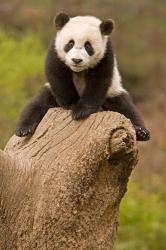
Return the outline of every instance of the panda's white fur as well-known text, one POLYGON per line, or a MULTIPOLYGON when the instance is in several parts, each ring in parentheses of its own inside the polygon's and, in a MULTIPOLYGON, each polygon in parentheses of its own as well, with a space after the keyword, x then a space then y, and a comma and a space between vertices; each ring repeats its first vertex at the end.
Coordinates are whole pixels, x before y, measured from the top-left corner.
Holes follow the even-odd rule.
POLYGON ((75 72, 79 72, 85 69, 94 67, 103 57, 105 52, 107 40, 109 38, 106 36, 102 36, 102 35, 99 29, 99 26, 101 22, 98 18, 91 16, 78 16, 76 17, 70 18, 69 22, 59 31, 57 33, 55 41, 55 48, 57 52, 59 57, 75 72), (92 45, 93 43, 94 52, 95 52, 93 56, 89 56, 84 47, 85 41, 89 41, 92 45), (64 50, 64 46, 72 39, 76 42, 73 48, 66 54, 64 50), (83 60, 79 67, 74 67, 73 65, 72 58, 76 58, 81 59, 83 60))
POLYGON ((117 96, 125 92, 126 94, 127 92, 123 87, 121 80, 121 76, 118 69, 117 60, 115 56, 114 57, 114 63, 113 76, 111 85, 109 89, 108 88, 107 96, 108 96, 112 97, 117 96))
MULTIPOLYGON (((88 68, 93 68, 103 57, 106 49, 106 45, 108 40, 108 36, 102 35, 99 26, 101 24, 101 20, 95 17, 91 16, 77 16, 70 19, 61 30, 58 31, 55 40, 55 49, 60 59, 65 62, 66 65, 72 69, 73 73, 73 81, 78 92, 80 96, 83 92, 85 85, 83 69, 84 70, 88 68), (87 40, 92 44, 94 51, 94 55, 90 56, 85 50, 84 45, 87 40), (74 40, 75 43, 72 49, 67 53, 64 51, 64 47, 70 40, 74 40), (79 66, 74 66, 73 63, 72 58, 82 59, 81 65, 80 63, 79 66)), ((124 92, 127 92, 123 87, 121 83, 121 77, 117 65, 116 57, 115 56, 112 82, 110 88, 108 89, 107 96, 111 96, 111 97, 119 95, 124 92)))

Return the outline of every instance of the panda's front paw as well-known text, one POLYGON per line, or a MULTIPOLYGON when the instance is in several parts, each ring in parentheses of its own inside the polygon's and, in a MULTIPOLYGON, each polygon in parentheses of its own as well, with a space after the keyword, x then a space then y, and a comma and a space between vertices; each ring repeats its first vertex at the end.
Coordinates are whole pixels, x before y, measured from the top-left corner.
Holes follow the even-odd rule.
POLYGON ((73 107, 72 112, 72 118, 75 120, 83 119, 88 117, 89 115, 98 111, 100 109, 97 107, 93 107, 84 105, 84 104, 79 103, 73 107))
POLYGON ((38 124, 36 123, 32 125, 33 124, 25 124, 27 123, 19 125, 16 129, 15 134, 20 137, 25 137, 33 134, 35 131, 38 124))
POLYGON ((146 141, 150 139, 150 133, 147 129, 140 127, 136 126, 135 128, 136 132, 136 135, 137 141, 146 141))

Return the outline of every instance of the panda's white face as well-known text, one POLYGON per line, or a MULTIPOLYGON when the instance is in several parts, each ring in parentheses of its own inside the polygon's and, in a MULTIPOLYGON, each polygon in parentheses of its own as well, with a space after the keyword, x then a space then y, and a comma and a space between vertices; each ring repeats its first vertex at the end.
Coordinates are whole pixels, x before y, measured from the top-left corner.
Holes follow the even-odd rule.
POLYGON ((71 18, 67 24, 58 32, 55 41, 55 47, 59 57, 63 60, 66 65, 70 67, 72 71, 77 72, 83 71, 83 70, 94 67, 103 57, 105 52, 107 40, 107 36, 102 35, 99 26, 101 22, 100 20, 94 17, 90 16, 76 16, 78 17, 71 18))

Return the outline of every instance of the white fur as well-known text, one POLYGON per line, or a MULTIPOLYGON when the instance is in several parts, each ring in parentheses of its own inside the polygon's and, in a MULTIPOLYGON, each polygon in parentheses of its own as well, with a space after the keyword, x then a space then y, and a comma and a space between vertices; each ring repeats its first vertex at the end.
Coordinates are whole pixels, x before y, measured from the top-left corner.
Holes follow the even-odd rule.
POLYGON ((114 57, 114 63, 113 76, 111 85, 109 89, 108 88, 107 96, 110 97, 108 96, 113 97, 119 95, 125 92, 126 94, 127 92, 123 87, 121 82, 121 78, 118 68, 116 57, 114 57))
POLYGON ((45 87, 49 89, 53 97, 55 97, 55 95, 49 82, 48 82, 44 84, 45 87))
POLYGON ((51 90, 52 90, 49 82, 48 82, 44 84, 44 86, 51 90))
POLYGON ((73 73, 73 81, 76 89, 80 97, 82 95, 85 88, 85 74, 84 72, 81 72, 77 73, 73 73))
POLYGON ((108 37, 102 35, 99 26, 101 22, 100 20, 95 17, 91 16, 76 16, 78 17, 70 18, 69 22, 58 32, 55 41, 55 47, 59 57, 65 62, 65 64, 69 66, 73 71, 78 72, 82 71, 85 69, 94 67, 103 57, 105 52, 106 46, 107 41, 108 37), (84 47, 85 42, 86 42, 89 41, 92 45, 94 49, 94 55, 90 56, 89 56, 84 47), (67 54, 64 50, 64 47, 70 40, 74 40, 75 42, 74 46, 67 54), (79 65, 78 67, 74 66, 73 67, 73 63, 72 58, 82 59, 83 60, 79 65))

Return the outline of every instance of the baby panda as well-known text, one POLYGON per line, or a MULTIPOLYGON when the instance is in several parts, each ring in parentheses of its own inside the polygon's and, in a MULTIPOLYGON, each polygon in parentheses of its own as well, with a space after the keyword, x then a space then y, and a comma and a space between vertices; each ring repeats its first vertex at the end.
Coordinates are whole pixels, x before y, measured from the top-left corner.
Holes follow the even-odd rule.
POLYGON ((59 13, 55 19, 55 24, 57 31, 56 35, 49 47, 45 65, 45 71, 48 82, 37 96, 33 98, 23 111, 16 129, 16 135, 21 137, 33 134, 36 128, 50 107, 70 107, 72 110, 72 117, 76 120, 83 119, 94 113, 102 110, 106 110, 118 112, 130 119, 135 129, 138 142, 149 140, 150 136, 149 132, 145 127, 144 123, 130 97, 128 92, 123 88, 120 75, 118 70, 116 58, 112 46, 110 36, 114 27, 114 22, 110 19, 102 21, 93 16, 78 16, 71 18, 66 13, 59 13))

